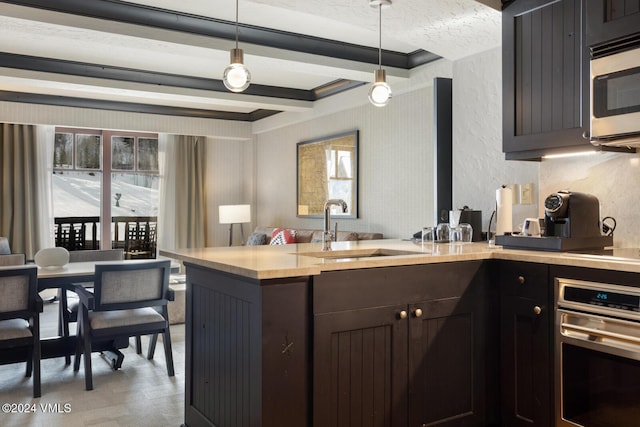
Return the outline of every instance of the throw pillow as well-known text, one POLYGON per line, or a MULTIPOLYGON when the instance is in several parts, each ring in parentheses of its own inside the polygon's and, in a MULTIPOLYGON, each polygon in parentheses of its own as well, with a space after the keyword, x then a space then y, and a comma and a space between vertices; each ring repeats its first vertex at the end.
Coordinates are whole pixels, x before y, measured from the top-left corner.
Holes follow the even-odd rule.
POLYGON ((280 228, 276 228, 273 232, 271 238, 270 245, 281 245, 288 244, 297 243, 296 237, 295 230, 286 229, 280 228))
POLYGON ((267 237, 266 234, 262 233, 252 232, 249 236, 247 242, 247 246, 264 245, 265 245, 267 241, 267 237))

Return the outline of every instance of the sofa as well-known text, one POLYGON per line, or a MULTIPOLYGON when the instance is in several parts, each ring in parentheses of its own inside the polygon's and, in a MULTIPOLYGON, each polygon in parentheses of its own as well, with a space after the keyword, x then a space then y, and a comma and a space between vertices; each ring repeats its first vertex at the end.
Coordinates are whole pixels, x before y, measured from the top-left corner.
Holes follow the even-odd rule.
MULTIPOLYGON (((267 226, 257 226, 254 231, 249 237, 247 245, 266 244, 270 244, 271 238, 273 234, 274 230, 280 229, 289 230, 294 233, 296 243, 301 243, 322 242, 323 236, 323 230, 319 229, 308 229, 290 228, 267 226)), ((336 241, 378 240, 376 239, 383 239, 383 233, 367 232, 362 232, 344 231, 338 230, 336 241)))

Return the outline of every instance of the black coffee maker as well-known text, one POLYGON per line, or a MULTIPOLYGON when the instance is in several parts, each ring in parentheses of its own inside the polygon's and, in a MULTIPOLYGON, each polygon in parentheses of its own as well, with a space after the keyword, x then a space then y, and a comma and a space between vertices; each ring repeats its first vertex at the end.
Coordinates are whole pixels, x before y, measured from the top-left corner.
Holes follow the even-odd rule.
POLYGON ((595 196, 583 193, 566 191, 559 191, 548 196, 544 201, 545 215, 545 230, 543 235, 548 237, 575 238, 588 238, 601 237, 600 212, 599 201, 595 196))

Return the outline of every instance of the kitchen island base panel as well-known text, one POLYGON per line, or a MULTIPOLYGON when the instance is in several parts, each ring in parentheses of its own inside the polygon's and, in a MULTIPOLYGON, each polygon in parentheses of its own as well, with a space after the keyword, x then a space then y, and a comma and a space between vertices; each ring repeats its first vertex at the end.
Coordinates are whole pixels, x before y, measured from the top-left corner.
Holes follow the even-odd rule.
POLYGON ((234 425, 283 427, 308 425, 309 413, 309 340, 309 305, 307 278, 258 281, 229 274, 187 263, 186 369, 185 424, 190 427, 234 425))

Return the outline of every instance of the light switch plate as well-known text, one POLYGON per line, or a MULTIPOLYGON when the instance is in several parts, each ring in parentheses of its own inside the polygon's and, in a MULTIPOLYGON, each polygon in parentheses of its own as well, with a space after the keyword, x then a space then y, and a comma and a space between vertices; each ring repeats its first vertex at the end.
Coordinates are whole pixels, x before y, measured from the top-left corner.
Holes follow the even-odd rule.
POLYGON ((519 199, 521 204, 533 204, 534 194, 534 184, 532 183, 529 183, 525 184, 521 184, 520 187, 520 195, 519 199))

